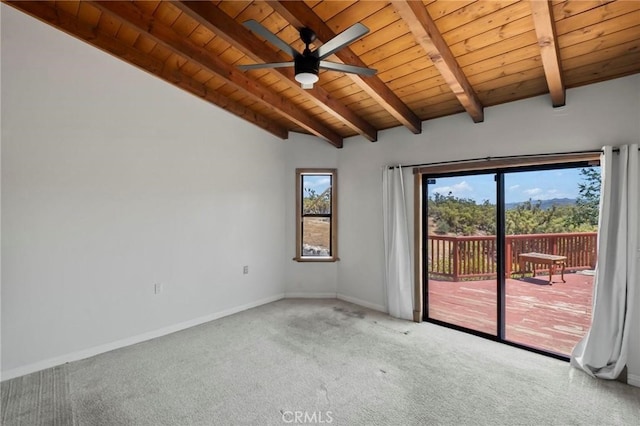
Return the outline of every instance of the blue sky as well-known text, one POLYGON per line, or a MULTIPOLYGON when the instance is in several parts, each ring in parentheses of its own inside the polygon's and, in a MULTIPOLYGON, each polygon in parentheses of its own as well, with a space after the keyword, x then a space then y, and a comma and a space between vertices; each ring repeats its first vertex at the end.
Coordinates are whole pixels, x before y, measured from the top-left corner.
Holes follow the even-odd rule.
MULTIPOLYGON (((506 203, 526 201, 530 199, 539 200, 558 198, 578 198, 578 183, 582 182, 578 168, 569 169, 538 171, 510 173, 505 175, 505 191, 506 203)), ((492 203, 496 203, 495 190, 496 186, 493 173, 486 175, 471 175, 459 177, 440 178, 436 179, 436 183, 429 185, 429 196, 436 192, 446 196, 450 191, 455 197, 472 199, 479 203, 488 200, 492 203)))
POLYGON ((325 175, 304 175, 304 181, 303 179, 305 189, 311 189, 315 190, 317 194, 321 193, 330 186, 331 180, 329 176, 325 175))

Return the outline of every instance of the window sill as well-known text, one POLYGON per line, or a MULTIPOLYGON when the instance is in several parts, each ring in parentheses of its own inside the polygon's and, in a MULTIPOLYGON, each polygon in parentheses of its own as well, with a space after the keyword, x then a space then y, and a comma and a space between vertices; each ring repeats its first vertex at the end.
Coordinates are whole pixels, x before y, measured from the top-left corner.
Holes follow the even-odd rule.
POLYGON ((336 257, 320 257, 306 256, 304 257, 295 257, 291 260, 293 260, 297 262, 308 262, 331 263, 339 261, 340 259, 336 257))

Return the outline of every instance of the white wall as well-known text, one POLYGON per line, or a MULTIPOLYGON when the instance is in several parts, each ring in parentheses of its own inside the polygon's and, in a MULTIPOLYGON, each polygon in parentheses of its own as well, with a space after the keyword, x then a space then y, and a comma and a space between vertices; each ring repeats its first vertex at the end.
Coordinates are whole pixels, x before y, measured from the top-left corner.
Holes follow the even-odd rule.
MULTIPOLYGON (((347 297, 367 302, 370 306, 385 305, 384 288, 381 173, 385 165, 424 163, 495 156, 562 152, 599 149, 605 144, 616 145, 640 142, 640 74, 590 86, 568 90, 566 107, 554 110, 547 95, 485 109, 485 122, 475 125, 466 113, 424 122, 422 135, 414 135, 404 128, 397 128, 379 133, 379 142, 371 143, 358 136, 347 140, 338 157, 340 184, 340 240, 341 260, 338 267, 338 293, 347 297)), ((640 324, 636 323, 635 340, 629 369, 640 385, 640 324)), ((413 177, 408 169, 405 173, 407 197, 411 202, 413 195, 413 177)), ((640 292, 636 292, 635 306, 640 310, 640 292)))
MULTIPOLYGON (((286 154, 286 186, 288 190, 286 200, 286 262, 285 266, 286 282, 286 297, 336 297, 337 291, 337 276, 338 264, 334 262, 297 262, 292 260, 295 255, 296 221, 295 172, 296 168, 338 168, 337 162, 340 151, 327 142, 321 141, 317 137, 299 134, 291 134, 291 143, 287 145, 286 154)), ((338 196, 340 196, 342 180, 338 171, 338 196)), ((341 247, 337 249, 339 256, 341 247)), ((340 229, 340 222, 337 227, 340 229)))
POLYGON ((3 379, 167 332, 233 311, 280 298, 284 294, 285 214, 291 183, 285 172, 284 142, 230 114, 2 4, 2 330, 2 365, 3 379), (164 292, 154 296, 154 283, 162 283, 164 292), (242 275, 242 265, 249 265, 249 275, 242 275))

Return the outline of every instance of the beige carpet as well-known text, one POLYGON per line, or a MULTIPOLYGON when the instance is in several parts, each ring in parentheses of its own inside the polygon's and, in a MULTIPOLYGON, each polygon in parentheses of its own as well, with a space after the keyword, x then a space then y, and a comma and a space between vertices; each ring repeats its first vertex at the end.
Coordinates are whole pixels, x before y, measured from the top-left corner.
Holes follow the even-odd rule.
POLYGON ((167 336, 70 364, 67 368, 73 415, 79 425, 205 425, 264 424, 415 425, 435 424, 452 425, 584 424, 589 425, 637 424, 640 413, 640 390, 621 383, 596 380, 560 361, 429 324, 419 324, 391 319, 386 315, 337 300, 289 300, 273 303, 167 336))

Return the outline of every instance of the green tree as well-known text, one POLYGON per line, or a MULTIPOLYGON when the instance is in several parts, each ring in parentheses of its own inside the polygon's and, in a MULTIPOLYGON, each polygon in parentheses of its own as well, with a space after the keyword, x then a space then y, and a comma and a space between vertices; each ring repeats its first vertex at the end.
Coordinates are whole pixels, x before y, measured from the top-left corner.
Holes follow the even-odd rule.
POLYGON ((304 214, 327 214, 331 213, 331 187, 326 189, 326 190, 319 194, 314 189, 304 188, 303 207, 304 214))
POLYGON ((541 200, 534 203, 531 199, 527 201, 519 204, 514 208, 506 211, 506 233, 510 235, 552 233, 567 232, 565 218, 567 214, 571 214, 572 207, 564 206, 553 206, 547 209, 541 209, 541 200))
POLYGON ((446 196, 439 193, 435 193, 428 201, 429 214, 434 221, 436 227, 435 232, 439 234, 474 235, 485 234, 494 234, 496 229, 495 220, 495 207, 488 200, 478 205, 473 199, 457 198, 450 193, 446 196))
POLYGON ((573 213, 567 217, 567 226, 574 229, 579 230, 592 231, 597 229, 599 213, 601 178, 600 168, 594 167, 580 169, 580 174, 583 181, 578 185, 579 193, 573 213))

